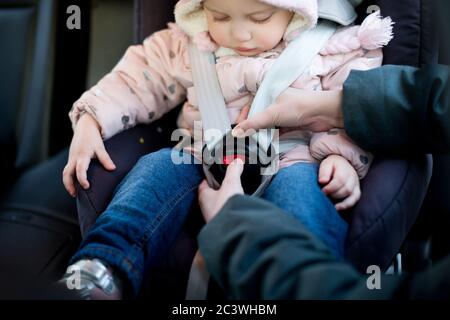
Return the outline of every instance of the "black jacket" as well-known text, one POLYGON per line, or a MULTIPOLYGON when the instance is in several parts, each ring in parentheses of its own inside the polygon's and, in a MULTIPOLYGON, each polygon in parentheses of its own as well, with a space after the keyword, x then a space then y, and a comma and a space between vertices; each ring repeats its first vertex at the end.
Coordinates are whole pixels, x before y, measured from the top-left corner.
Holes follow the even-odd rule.
POLYGON ((433 65, 419 69, 401 66, 386 66, 368 71, 352 71, 344 86, 344 92, 343 111, 346 131, 353 140, 363 148, 373 151, 419 153, 447 153, 450 149, 450 67, 442 65, 433 65))
POLYGON ((218 215, 202 229, 198 239, 201 252, 205 258, 207 267, 212 276, 232 299, 373 299, 450 298, 450 256, 427 272, 413 276, 389 276, 381 275, 380 283, 381 289, 369 289, 367 282, 372 283, 371 274, 362 275, 346 262, 338 261, 319 240, 313 237, 305 227, 295 219, 268 202, 257 198, 245 196, 235 196, 227 202, 218 215))

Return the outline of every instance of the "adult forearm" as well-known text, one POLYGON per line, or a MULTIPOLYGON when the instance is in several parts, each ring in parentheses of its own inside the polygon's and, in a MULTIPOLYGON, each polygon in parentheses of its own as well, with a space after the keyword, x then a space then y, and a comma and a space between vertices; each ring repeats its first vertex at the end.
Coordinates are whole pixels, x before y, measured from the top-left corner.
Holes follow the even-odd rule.
POLYGON ((311 235, 303 225, 268 202, 251 197, 237 196, 232 198, 212 221, 204 227, 199 236, 199 245, 209 271, 213 277, 231 298, 236 299, 346 299, 381 298, 390 296, 395 289, 396 279, 385 287, 382 293, 368 290, 365 279, 350 265, 335 258, 323 243, 311 235))
POLYGON ((310 234, 304 226, 275 206, 263 200, 246 196, 235 196, 229 200, 216 217, 203 228, 199 236, 199 247, 205 259, 208 270, 230 298, 237 299, 411 299, 449 298, 450 278, 448 274, 450 263, 450 255, 432 269, 414 276, 383 276, 380 280, 383 290, 370 290, 367 285, 368 275, 361 275, 347 262, 337 260, 320 241, 310 234))
POLYGON ((387 66, 369 71, 355 71, 351 73, 344 86, 342 106, 346 131, 352 139, 365 149, 376 151, 399 152, 448 152, 450 148, 450 72, 448 66, 431 66, 420 69, 402 66, 387 66))

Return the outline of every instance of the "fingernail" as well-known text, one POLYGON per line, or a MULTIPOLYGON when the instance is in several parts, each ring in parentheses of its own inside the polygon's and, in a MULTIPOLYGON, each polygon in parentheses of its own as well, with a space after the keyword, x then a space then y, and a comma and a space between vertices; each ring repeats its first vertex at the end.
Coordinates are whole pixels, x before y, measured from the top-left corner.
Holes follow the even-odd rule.
POLYGON ((245 137, 245 133, 243 129, 239 127, 235 127, 232 132, 232 135, 237 138, 241 138, 245 137))

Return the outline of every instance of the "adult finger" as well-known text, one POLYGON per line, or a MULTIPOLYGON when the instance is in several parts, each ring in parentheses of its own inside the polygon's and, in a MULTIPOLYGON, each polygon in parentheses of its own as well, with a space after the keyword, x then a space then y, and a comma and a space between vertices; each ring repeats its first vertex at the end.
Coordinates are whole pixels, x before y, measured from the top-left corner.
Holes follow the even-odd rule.
POLYGON ((242 187, 240 179, 244 168, 244 162, 240 159, 236 159, 228 166, 226 174, 224 179, 222 185, 226 184, 237 185, 240 187, 242 187))
POLYGON ((242 109, 240 114, 237 119, 236 122, 238 124, 244 121, 248 118, 248 115, 250 111, 250 106, 247 105, 242 109))
POLYGON ((198 189, 199 195, 204 194, 209 191, 212 190, 214 191, 215 190, 211 188, 208 183, 206 179, 204 180, 203 180, 201 184, 200 184, 198 189))
POLYGON ((255 115, 248 119, 241 122, 233 129, 232 133, 234 137, 241 138, 249 136, 254 134, 256 130, 268 128, 272 128, 278 125, 278 116, 274 108, 269 108, 262 112, 255 115))

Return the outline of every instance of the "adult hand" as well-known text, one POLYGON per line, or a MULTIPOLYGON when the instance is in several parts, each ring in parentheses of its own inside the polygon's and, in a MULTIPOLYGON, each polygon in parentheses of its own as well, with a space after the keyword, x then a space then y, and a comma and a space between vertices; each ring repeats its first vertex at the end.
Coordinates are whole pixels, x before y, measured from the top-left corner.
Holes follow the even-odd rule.
POLYGON ((233 196, 239 194, 244 194, 240 178, 244 168, 244 164, 241 159, 236 159, 228 166, 226 175, 219 190, 215 190, 210 187, 205 179, 199 187, 199 202, 202 213, 207 223, 213 219, 228 200, 233 196))
POLYGON ((308 91, 292 88, 288 88, 285 92, 280 95, 277 100, 264 111, 240 123, 233 131, 233 135, 240 138, 251 135, 257 130, 267 128, 280 127, 297 128, 317 132, 327 131, 333 128, 343 128, 343 117, 341 108, 342 100, 342 91, 308 91))

